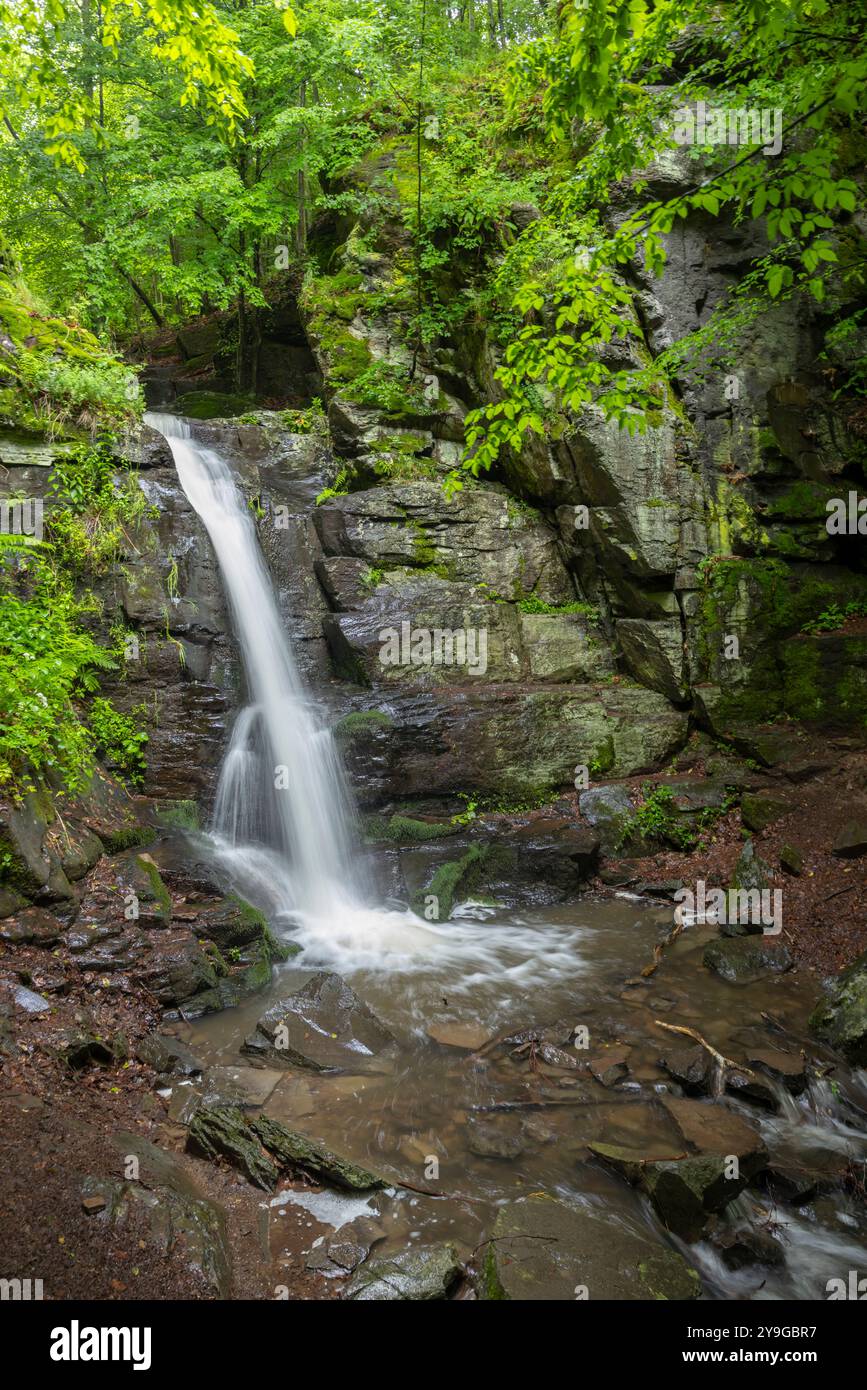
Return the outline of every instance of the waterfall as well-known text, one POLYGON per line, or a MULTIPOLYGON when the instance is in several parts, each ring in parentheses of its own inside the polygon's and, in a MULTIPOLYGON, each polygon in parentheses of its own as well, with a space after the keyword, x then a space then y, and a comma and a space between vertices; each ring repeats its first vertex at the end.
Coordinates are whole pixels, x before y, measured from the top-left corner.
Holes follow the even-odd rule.
POLYGON ((166 437, 183 491, 207 530, 217 556, 242 657, 251 703, 239 714, 221 771, 212 824, 214 835, 242 856, 248 849, 261 863, 261 846, 275 850, 289 869, 292 911, 328 920, 352 907, 358 896, 353 879, 350 794, 332 737, 303 686, 289 640, 280 619, 250 513, 221 454, 194 442, 188 423, 168 414, 147 414, 146 422, 166 437))

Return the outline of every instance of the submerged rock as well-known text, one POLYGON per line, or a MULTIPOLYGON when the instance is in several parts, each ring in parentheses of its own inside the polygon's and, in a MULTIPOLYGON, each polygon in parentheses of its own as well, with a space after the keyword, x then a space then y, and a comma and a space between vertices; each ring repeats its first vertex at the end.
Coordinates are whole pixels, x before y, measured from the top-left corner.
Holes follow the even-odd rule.
POLYGON ((748 1227, 744 1227, 736 1230, 723 1230, 713 1235, 712 1241, 727 1268, 734 1270, 757 1264, 779 1266, 785 1263, 785 1253, 780 1242, 766 1232, 748 1227))
POLYGON ((467 1144, 471 1153, 481 1157, 510 1160, 518 1157, 524 1150, 526 1145, 522 1136, 520 1121, 516 1116, 508 1115, 497 1116, 485 1115, 470 1115, 466 1124, 467 1144))
POLYGON ((590 1300, 687 1300, 700 1296, 699 1274, 673 1249, 580 1207, 572 1207, 542 1194, 504 1204, 498 1213, 477 1280, 478 1297, 484 1300, 574 1301, 580 1288, 590 1300))
POLYGON ((790 969, 793 963, 787 946, 776 937, 762 936, 724 938, 710 942, 704 951, 703 964, 726 980, 738 983, 750 983, 768 973, 781 973, 790 969))
POLYGON ((864 952, 834 983, 827 998, 819 1002, 809 1020, 809 1027, 816 1036, 841 1051, 850 1063, 861 1066, 867 1065, 867 952, 864 952))
POLYGON ((272 1065, 305 1067, 318 1071, 357 1067, 385 1051, 395 1040, 368 1007, 338 975, 330 972, 319 972, 297 991, 268 1010, 257 1023, 257 1034, 245 1042, 243 1051, 266 1057, 272 1065))
POLYGON ((356 1271, 344 1290, 343 1298, 355 1301, 426 1301, 446 1299, 452 1287, 463 1271, 455 1249, 451 1244, 407 1249, 392 1257, 382 1257, 367 1262, 356 1271))

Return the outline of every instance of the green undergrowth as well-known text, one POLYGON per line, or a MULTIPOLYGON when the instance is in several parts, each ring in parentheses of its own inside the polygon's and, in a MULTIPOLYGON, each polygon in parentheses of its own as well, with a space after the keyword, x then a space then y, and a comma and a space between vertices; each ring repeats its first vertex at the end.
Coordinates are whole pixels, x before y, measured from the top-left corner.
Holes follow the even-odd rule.
POLYGON ((91 436, 107 426, 121 429, 141 415, 143 400, 135 373, 85 329, 44 309, 13 270, 0 270, 0 331, 6 339, 0 388, 0 421, 54 439, 70 435, 91 436))

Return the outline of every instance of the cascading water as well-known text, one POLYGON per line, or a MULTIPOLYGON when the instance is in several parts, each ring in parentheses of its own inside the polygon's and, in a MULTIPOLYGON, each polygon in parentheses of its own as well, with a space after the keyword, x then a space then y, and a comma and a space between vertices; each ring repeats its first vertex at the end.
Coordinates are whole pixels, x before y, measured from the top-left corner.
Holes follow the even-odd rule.
POLYGON ((149 413, 145 421, 168 439, 182 489, 208 531, 218 559, 242 655, 252 702, 239 713, 221 771, 213 813, 211 845, 238 891, 292 927, 292 935, 311 960, 341 969, 423 970, 430 957, 463 973, 455 988, 476 989, 482 981, 504 977, 548 985, 566 970, 580 971, 577 948, 580 932, 542 934, 514 923, 501 929, 479 922, 423 923, 410 911, 391 911, 371 905, 353 856, 351 797, 333 740, 301 682, 288 637, 281 622, 251 517, 224 458, 193 440, 189 422, 167 414, 149 413))
POLYGON ((189 424, 171 415, 149 414, 146 421, 167 438, 184 492, 206 528, 215 549, 229 600, 252 702, 238 717, 220 777, 213 820, 214 833, 238 856, 253 846, 273 848, 289 866, 290 900, 283 908, 318 918, 332 918, 351 907, 359 895, 354 876, 350 829, 351 801, 330 731, 323 725, 301 682, 291 648, 276 607, 271 584, 257 541, 253 522, 223 457, 193 441, 189 424))

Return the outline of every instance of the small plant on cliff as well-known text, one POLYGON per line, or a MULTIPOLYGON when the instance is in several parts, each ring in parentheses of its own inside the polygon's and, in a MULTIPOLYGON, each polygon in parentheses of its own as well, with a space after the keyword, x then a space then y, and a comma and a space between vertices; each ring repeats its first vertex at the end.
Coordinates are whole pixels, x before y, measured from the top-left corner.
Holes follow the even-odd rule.
POLYGON ((88 717, 95 749, 134 786, 142 785, 146 768, 145 747, 148 741, 148 734, 140 729, 137 722, 145 713, 145 708, 142 704, 126 715, 117 710, 107 698, 96 697, 91 704, 88 717))
POLYGON ((867 616, 867 601, 853 601, 841 606, 834 602, 830 604, 813 619, 805 623, 801 628, 801 632, 806 635, 814 635, 839 630, 851 619, 867 616))
POLYGON ((149 511, 147 501, 134 476, 129 474, 116 478, 117 463, 112 438, 106 436, 91 445, 81 446, 69 455, 56 460, 52 470, 49 497, 55 503, 48 518, 48 536, 57 549, 59 559, 77 574, 103 574, 129 541, 128 528, 149 511))

